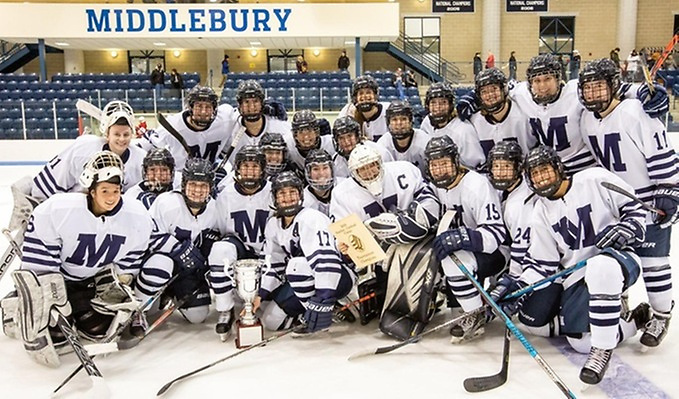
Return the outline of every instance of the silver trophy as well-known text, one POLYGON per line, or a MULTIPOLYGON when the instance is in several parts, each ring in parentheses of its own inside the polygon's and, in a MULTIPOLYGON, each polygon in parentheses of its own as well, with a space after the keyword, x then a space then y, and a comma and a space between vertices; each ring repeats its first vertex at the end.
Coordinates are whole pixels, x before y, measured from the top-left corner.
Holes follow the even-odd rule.
POLYGON ((262 262, 256 259, 244 259, 233 262, 234 280, 238 294, 244 302, 244 311, 236 324, 237 328, 236 345, 239 348, 249 347, 263 340, 263 329, 262 325, 253 312, 253 303, 259 291, 262 262))

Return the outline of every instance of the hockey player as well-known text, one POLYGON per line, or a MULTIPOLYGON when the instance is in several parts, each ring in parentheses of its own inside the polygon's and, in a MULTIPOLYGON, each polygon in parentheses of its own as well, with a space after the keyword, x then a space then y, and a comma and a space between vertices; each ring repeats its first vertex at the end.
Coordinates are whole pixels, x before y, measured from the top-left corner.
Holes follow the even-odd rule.
POLYGON ((175 159, 177 173, 181 172, 187 159, 191 157, 199 157, 214 163, 218 156, 225 147, 231 144, 233 127, 236 122, 236 115, 232 107, 227 104, 218 105, 218 97, 212 88, 205 86, 195 86, 189 92, 186 100, 188 108, 181 112, 167 117, 167 121, 182 137, 190 149, 189 154, 180 141, 161 126, 155 130, 149 131, 140 142, 141 147, 147 150, 154 148, 167 148, 175 159))
POLYGON ((233 295, 233 283, 226 275, 231 273, 232 264, 238 259, 258 259, 262 254, 265 226, 272 212, 271 192, 271 184, 265 177, 265 157, 257 146, 245 146, 236 154, 233 178, 226 178, 226 184, 216 200, 219 217, 218 223, 220 234, 226 237, 215 244, 208 259, 210 267, 210 281, 215 294, 216 308, 220 317, 215 331, 224 339, 228 337, 233 319, 234 300, 233 295))
POLYGON ((619 70, 610 59, 601 59, 590 62, 584 69, 579 79, 579 91, 580 101, 588 110, 580 121, 585 141, 601 166, 611 171, 632 186, 636 194, 642 201, 663 211, 664 215, 646 220, 646 242, 635 252, 641 257, 642 275, 653 312, 653 316, 641 338, 642 345, 654 347, 660 344, 667 332, 673 306, 672 281, 669 253, 671 238, 671 227, 679 218, 677 207, 679 203, 679 160, 667 138, 664 126, 658 119, 653 119, 646 115, 638 101, 630 100, 621 100, 617 94, 620 84, 619 70))
POLYGON ((292 136, 288 136, 287 140, 289 160, 297 166, 300 170, 304 170, 305 159, 310 151, 316 149, 322 149, 330 154, 334 154, 334 150, 331 137, 327 135, 321 137, 320 133, 319 122, 314 113, 309 110, 302 110, 294 113, 291 125, 292 131, 292 136))
POLYGON ((528 117, 519 106, 508 97, 507 79, 503 72, 496 68, 490 68, 482 71, 475 77, 475 89, 479 101, 481 112, 474 114, 470 121, 476 131, 478 139, 486 157, 491 149, 495 144, 504 140, 514 140, 519 143, 523 151, 527 152, 537 144, 535 137, 530 132, 530 126, 528 117))
MULTIPOLYGON (((637 330, 649 318, 647 304, 632 312, 635 317, 628 321, 621 319, 621 293, 637 280, 639 273, 639 258, 632 249, 644 242, 646 211, 637 203, 620 194, 606 190, 601 186, 601 182, 611 182, 627 190, 633 189, 621 179, 603 168, 591 168, 568 177, 564 171, 564 166, 553 147, 540 146, 530 151, 526 159, 526 178, 531 188, 540 198, 536 201, 531 226, 531 244, 524 259, 525 269, 518 280, 503 279, 491 295, 497 299, 516 289, 533 283, 556 272, 561 268, 586 260, 587 266, 566 278, 560 300, 561 333, 567 335, 569 343, 579 352, 589 351, 589 355, 580 373, 580 379, 587 384, 600 383, 608 366, 613 350, 619 342, 636 334, 637 330), (587 306, 588 312, 583 311, 583 306, 587 306)), ((510 316, 519 309, 528 294, 502 305, 510 316)), ((543 290, 539 288, 535 295, 543 290)))
POLYGON ((305 177, 308 184, 304 191, 304 207, 307 208, 315 209, 330 217, 331 221, 334 221, 329 212, 330 203, 332 191, 336 183, 333 167, 332 156, 322 149, 311 150, 307 156, 304 169, 305 177))
MULTIPOLYGON (((500 247, 507 239, 506 230, 502 220, 500 200, 499 196, 485 177, 460 165, 457 147, 449 136, 431 138, 425 149, 427 172, 426 176, 437 188, 436 192, 443 209, 456 212, 449 226, 438 226, 448 228, 434 238, 434 250, 445 275, 447 290, 453 295, 464 311, 471 311, 482 306, 481 296, 449 257, 453 252, 472 271, 478 275, 480 280, 498 273, 505 268, 506 260, 505 255, 500 251, 500 247)), ((452 342, 456 343, 483 333, 482 325, 486 323, 485 315, 481 311, 476 318, 471 318, 451 329, 452 342)))
POLYGON ((271 191, 276 216, 271 218, 266 225, 264 253, 270 256, 270 267, 262 276, 259 297, 256 306, 262 303, 263 314, 262 321, 269 330, 276 330, 289 327, 293 318, 301 316, 306 324, 306 334, 328 329, 332 323, 333 313, 337 300, 346 296, 350 291, 355 281, 355 272, 343 262, 328 228, 330 221, 325 215, 316 210, 303 207, 303 182, 291 172, 283 172, 274 179, 271 191))
POLYGON ((4 330, 7 335, 23 339, 24 347, 34 361, 54 368, 60 364, 56 347, 65 344, 65 336, 54 325, 54 309, 68 317, 82 336, 95 340, 109 338, 139 304, 131 295, 131 289, 121 287, 116 276, 126 274, 128 284, 139 271, 142 259, 152 238, 154 223, 145 208, 138 201, 122 201, 121 190, 124 173, 122 158, 110 151, 97 152, 86 164, 78 181, 88 193, 65 193, 53 195, 34 210, 29 222, 22 250, 23 254, 20 269, 12 274, 18 291, 2 301, 4 330))
POLYGON ((148 210, 159 194, 172 190, 173 186, 174 172, 175 161, 168 149, 162 148, 157 148, 149 151, 143 160, 143 181, 127 190, 124 198, 140 200, 148 210))
POLYGON ((332 130, 333 142, 336 153, 333 158, 334 168, 335 175, 339 177, 349 177, 350 174, 348 166, 348 160, 351 152, 358 143, 363 144, 379 152, 383 162, 388 162, 393 161, 391 154, 382 146, 372 141, 366 140, 365 141, 360 131, 361 127, 352 116, 339 117, 334 121, 332 130))
POLYGON ((427 91, 425 99, 425 107, 428 111, 428 115, 423 121, 420 128, 432 137, 437 137, 443 135, 449 136, 458 147, 460 151, 460 162, 469 168, 475 169, 485 162, 485 154, 477 138, 476 132, 474 128, 470 123, 458 118, 454 107, 455 101, 453 88, 448 83, 442 82, 438 82, 432 84, 427 91))
POLYGON ((288 152, 287 145, 283 137, 280 133, 266 132, 262 137, 259 143, 260 148, 265 156, 266 161, 265 172, 268 179, 272 179, 281 172, 287 170, 294 171, 298 168, 288 160, 288 152))
POLYGON ((370 75, 362 75, 355 78, 352 84, 351 91, 351 97, 352 103, 345 106, 340 112, 338 117, 351 116, 358 122, 362 130, 362 136, 372 141, 377 141, 384 134, 388 131, 385 115, 389 103, 385 102, 378 102, 379 98, 379 86, 376 80, 370 75))
MULTIPOLYGON (((214 177, 211 163, 207 159, 189 157, 182 172, 181 191, 166 192, 158 196, 149 210, 160 231, 165 234, 164 250, 154 252, 146 260, 135 291, 142 300, 154 295, 174 275, 180 275, 167 289, 165 293, 181 304, 179 311, 189 323, 195 324, 204 322, 209 312, 210 294, 205 275, 208 269, 206 260, 210 253, 213 243, 220 238, 217 229, 217 221, 218 217, 215 202, 210 200, 214 177)), ((143 334, 142 325, 135 325, 131 332, 135 335, 143 334)))
POLYGON ((425 171, 424 149, 428 141, 429 137, 423 130, 413 128, 413 113, 412 108, 408 102, 396 100, 391 103, 386 111, 386 119, 389 131, 380 138, 376 143, 387 149, 395 161, 407 161, 418 167, 423 174, 425 171))

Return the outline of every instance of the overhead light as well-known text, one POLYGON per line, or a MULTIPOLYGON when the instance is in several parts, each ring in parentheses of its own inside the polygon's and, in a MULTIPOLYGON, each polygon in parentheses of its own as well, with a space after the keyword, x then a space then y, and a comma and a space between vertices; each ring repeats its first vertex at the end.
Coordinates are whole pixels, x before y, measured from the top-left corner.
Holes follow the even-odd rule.
POLYGON ((252 49, 250 52, 250 53, 252 57, 256 57, 258 55, 258 51, 256 49, 252 49))
POLYGON ((208 0, 212 3, 216 3, 218 0, 208 0))
POLYGON ((173 53, 174 57, 179 58, 181 54, 181 51, 179 50, 174 50, 173 53))
POLYGON ((314 49, 312 53, 313 53, 314 56, 318 57, 320 54, 320 50, 318 49, 314 49))
POLYGON ((114 50, 115 51, 111 51, 110 54, 112 58, 116 58, 118 56, 118 52, 114 50))
POLYGON ((158 46, 166 46, 166 43, 162 42, 154 42, 153 45, 158 46))
POLYGON ((64 42, 55 42, 55 45, 60 46, 68 46, 71 44, 64 42))
POLYGON ((355 44, 355 41, 345 41, 344 44, 347 45, 351 45, 355 44))
POLYGON ((258 41, 251 41, 250 44, 252 46, 260 46, 262 43, 258 41))

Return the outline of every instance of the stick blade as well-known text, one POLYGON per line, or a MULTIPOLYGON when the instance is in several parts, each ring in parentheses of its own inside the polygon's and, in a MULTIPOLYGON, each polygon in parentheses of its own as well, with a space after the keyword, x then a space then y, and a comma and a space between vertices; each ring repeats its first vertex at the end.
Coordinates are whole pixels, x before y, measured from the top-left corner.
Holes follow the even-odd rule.
POLYGON ((349 356, 347 360, 349 361, 353 361, 357 359, 363 358, 377 353, 376 352, 375 350, 365 350, 353 354, 349 356))
POLYGON ((463 383, 465 390, 473 393, 478 392, 482 392, 494 389, 503 385, 507 380, 507 373, 502 373, 489 376, 479 377, 473 377, 465 379, 463 383))
POLYGON ((91 379, 93 384, 91 390, 91 397, 97 399, 105 399, 111 397, 111 393, 109 388, 105 381, 102 377, 92 376, 91 379))
POLYGON ((166 384, 157 392, 156 397, 161 396, 166 392, 168 391, 175 381, 175 380, 172 381, 166 384))

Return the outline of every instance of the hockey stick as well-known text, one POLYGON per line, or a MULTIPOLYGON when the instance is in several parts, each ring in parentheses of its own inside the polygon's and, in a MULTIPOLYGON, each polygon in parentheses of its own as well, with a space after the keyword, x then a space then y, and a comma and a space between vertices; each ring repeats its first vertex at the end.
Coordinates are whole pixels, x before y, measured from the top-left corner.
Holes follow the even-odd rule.
POLYGON ((102 117, 102 110, 101 110, 92 104, 82 99, 78 99, 76 102, 76 108, 80 111, 92 117, 98 121, 101 121, 102 117))
POLYGON ((237 146, 246 130, 245 126, 241 126, 238 130, 234 135, 230 146, 223 155, 222 159, 218 165, 214 170, 216 171, 219 169, 223 168, 226 163, 237 146))
POLYGON ((505 328, 505 331, 503 343, 503 355, 501 369, 497 374, 479 377, 471 377, 464 380, 463 384, 466 391, 471 392, 481 392, 494 389, 502 385, 507 381, 509 365, 510 344, 511 340, 511 333, 509 328, 505 328))
POLYGON ((626 197, 639 204, 642 208, 646 210, 657 214, 661 216, 666 216, 665 212, 660 209, 651 206, 647 204, 640 199, 635 195, 627 191, 623 188, 609 182, 601 182, 602 186, 607 189, 618 193, 626 197))
POLYGON ((455 254, 450 254, 450 257, 476 289, 490 307, 494 314, 503 320, 508 329, 514 334, 531 356, 547 374, 550 378, 567 398, 576 398, 575 394, 573 393, 531 344, 501 308, 484 289, 483 287, 473 275, 457 257, 455 254))
POLYGON ((189 146, 183 137, 167 120, 160 112, 157 115, 158 123, 165 129, 167 130, 170 135, 171 135, 180 143, 187 153, 188 157, 193 157, 191 150, 189 146))
POLYGON ((670 41, 666 46, 663 51, 660 57, 655 63, 653 67, 650 72, 651 79, 653 79, 658 71, 662 66, 670 54, 677 43, 679 43, 679 33, 674 35, 670 41))
POLYGON ((532 284, 521 289, 515 291, 507 295, 500 300, 502 301, 517 298, 534 290, 538 287, 555 280, 559 278, 570 274, 586 266, 587 262, 586 260, 582 260, 575 265, 562 270, 552 275, 532 284))
POLYGON ((12 237, 8 229, 3 230, 3 233, 9 241, 9 245, 6 250, 1 259, 0 266, 0 280, 2 279, 11 264, 17 256, 21 256, 21 250, 17 241, 22 238, 24 233, 26 224, 23 224, 24 228, 18 230, 14 237, 12 237))

